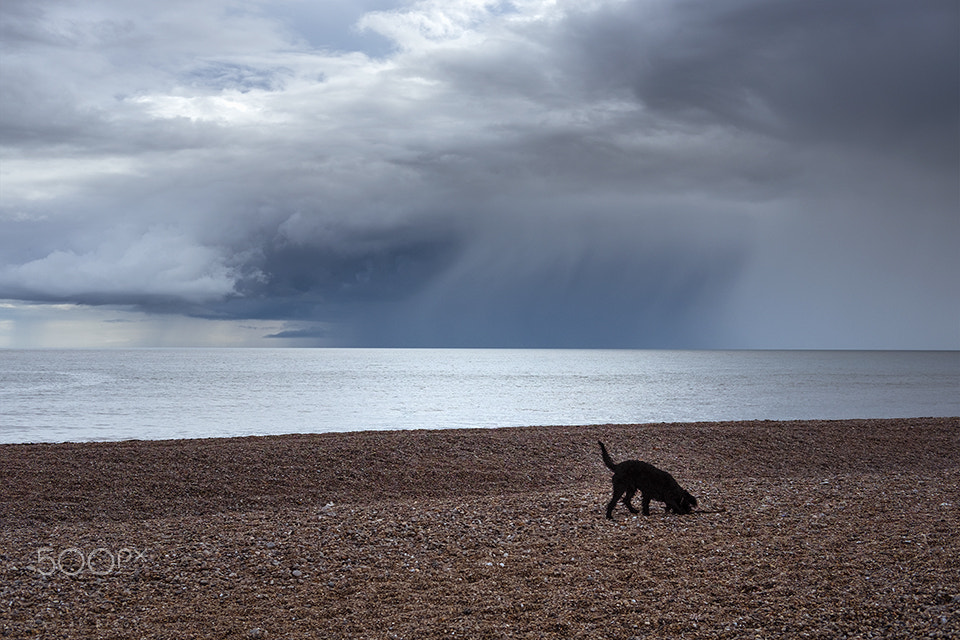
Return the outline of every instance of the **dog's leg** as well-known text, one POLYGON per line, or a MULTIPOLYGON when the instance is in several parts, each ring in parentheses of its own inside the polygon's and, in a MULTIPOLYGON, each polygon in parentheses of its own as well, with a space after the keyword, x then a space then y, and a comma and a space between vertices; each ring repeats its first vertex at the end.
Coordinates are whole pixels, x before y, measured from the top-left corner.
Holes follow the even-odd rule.
POLYGON ((645 494, 642 494, 642 500, 641 504, 642 508, 642 512, 645 517, 650 515, 649 511, 649 507, 651 498, 645 494))
POLYGON ((606 512, 606 516, 608 519, 612 519, 612 514, 613 510, 617 503, 623 495, 625 493, 626 489, 614 483, 613 495, 607 506, 606 512))
POLYGON ((627 506, 631 513, 636 514, 640 511, 632 505, 632 500, 636 493, 637 489, 632 487, 626 494, 623 499, 623 503, 627 506))

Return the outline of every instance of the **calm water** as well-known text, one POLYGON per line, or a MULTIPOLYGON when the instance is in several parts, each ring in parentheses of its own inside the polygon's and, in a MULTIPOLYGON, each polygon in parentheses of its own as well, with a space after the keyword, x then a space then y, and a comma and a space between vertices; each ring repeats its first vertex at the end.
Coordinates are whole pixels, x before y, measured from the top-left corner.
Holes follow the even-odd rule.
POLYGON ((552 350, 228 349, 164 349, 150 350, 0 350, 0 443, 183 438, 382 429, 438 428, 755 419, 873 418, 960 415, 960 352, 650 351, 552 350))

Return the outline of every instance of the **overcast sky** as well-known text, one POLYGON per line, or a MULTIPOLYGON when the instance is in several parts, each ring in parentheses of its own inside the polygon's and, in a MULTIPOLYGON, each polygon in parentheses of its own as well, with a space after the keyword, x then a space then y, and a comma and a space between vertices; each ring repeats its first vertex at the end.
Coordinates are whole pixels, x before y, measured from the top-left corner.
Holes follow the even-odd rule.
POLYGON ((514 2, 349 0, 5 0, 0 6, 0 171, 0 346, 332 345, 381 346, 724 348, 960 348, 960 5, 954 0, 518 0, 514 2))

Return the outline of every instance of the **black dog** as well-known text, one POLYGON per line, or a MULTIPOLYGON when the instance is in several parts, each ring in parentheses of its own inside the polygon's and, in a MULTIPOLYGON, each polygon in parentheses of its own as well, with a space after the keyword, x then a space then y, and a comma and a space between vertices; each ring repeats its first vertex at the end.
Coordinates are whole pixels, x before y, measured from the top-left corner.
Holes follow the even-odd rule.
POLYGON ((613 496, 607 505, 606 517, 612 519, 612 511, 622 496, 625 505, 634 515, 639 511, 630 503, 636 492, 640 491, 642 498, 642 514, 649 516, 649 504, 651 500, 665 502, 665 511, 680 514, 689 514, 697 504, 697 499, 681 487, 670 474, 646 462, 635 460, 629 460, 616 464, 611 459, 603 443, 599 442, 605 465, 614 472, 612 480, 613 486, 613 496))

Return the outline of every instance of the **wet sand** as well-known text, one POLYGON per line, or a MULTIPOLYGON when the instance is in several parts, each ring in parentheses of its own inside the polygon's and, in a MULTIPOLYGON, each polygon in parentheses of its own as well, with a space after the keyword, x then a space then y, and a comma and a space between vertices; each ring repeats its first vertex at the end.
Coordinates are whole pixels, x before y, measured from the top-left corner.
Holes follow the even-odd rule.
POLYGON ((474 430, 371 432, 199 440, 0 446, 0 634, 9 637, 90 638, 801 638, 959 638, 960 631, 960 418, 622 425, 474 430), (611 477, 601 460, 596 441, 602 438, 616 460, 639 457, 670 471, 711 513, 666 516, 656 502, 649 517, 635 516, 619 505, 611 522, 603 517, 611 477))

